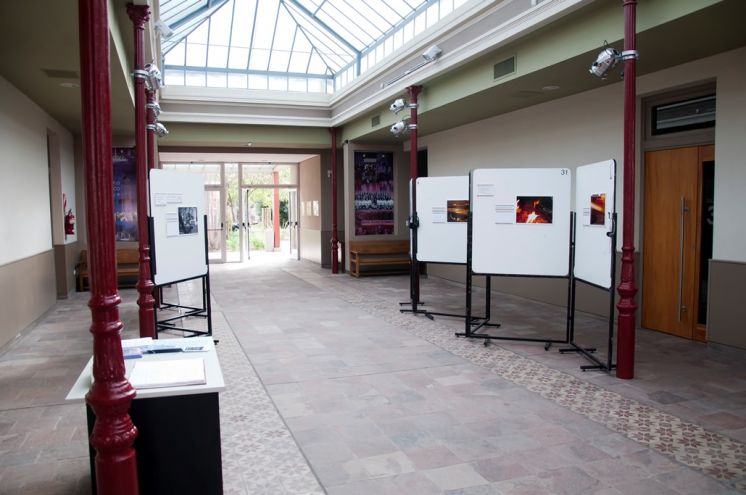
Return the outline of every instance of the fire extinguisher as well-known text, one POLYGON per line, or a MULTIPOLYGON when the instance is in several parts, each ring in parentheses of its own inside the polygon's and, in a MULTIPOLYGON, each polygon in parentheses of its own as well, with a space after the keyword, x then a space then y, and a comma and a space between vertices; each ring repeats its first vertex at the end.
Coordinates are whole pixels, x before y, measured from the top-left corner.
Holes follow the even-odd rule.
POLYGON ((75 234, 75 216, 72 211, 72 209, 68 209, 67 204, 67 200, 66 195, 67 194, 63 193, 63 207, 64 217, 65 237, 75 234))

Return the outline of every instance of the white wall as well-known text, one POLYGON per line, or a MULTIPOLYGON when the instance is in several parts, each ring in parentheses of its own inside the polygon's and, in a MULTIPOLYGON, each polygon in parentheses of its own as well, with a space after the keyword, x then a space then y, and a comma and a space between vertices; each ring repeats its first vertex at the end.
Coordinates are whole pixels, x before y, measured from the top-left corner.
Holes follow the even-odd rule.
POLYGON ((309 159, 299 163, 299 200, 301 204, 299 208, 300 222, 300 252, 301 258, 321 264, 321 224, 320 205, 322 193, 321 188, 321 157, 317 155, 309 159), (319 215, 314 215, 313 208, 307 206, 312 205, 314 201, 319 203, 319 215))
MULTIPOLYGON (((0 175, 4 178, 0 183, 0 195, 4 217, 0 225, 0 265, 23 259, 52 249, 52 228, 51 224, 47 148, 47 130, 59 137, 60 147, 60 184, 67 192, 69 204, 75 204, 73 143, 71 134, 6 80, 0 76, 0 175)), ((61 200, 58 207, 61 213, 61 200)))
POLYGON ((746 262, 746 221, 743 220, 746 213, 746 205, 743 198, 746 181, 746 48, 733 53, 732 58, 718 67, 719 71, 717 82, 717 111, 715 173, 715 196, 713 258, 721 260, 746 262), (742 220, 734 222, 735 217, 742 220))
MULTIPOLYGON (((620 226, 622 222, 623 160, 623 129, 622 114, 623 84, 619 82, 586 92, 423 137, 419 142, 428 149, 429 176, 461 175, 474 168, 505 167, 571 167, 611 158, 617 159, 617 208, 620 226)), ((689 63, 638 78, 638 122, 642 121, 640 102, 642 97, 714 78, 717 82, 717 101, 714 259, 746 262, 746 222, 732 220, 746 217, 746 203, 742 199, 746 181, 746 47, 689 63)), ((640 129, 638 124, 636 189, 638 196, 635 209, 636 213, 635 245, 639 246, 640 180, 642 167, 640 129)))

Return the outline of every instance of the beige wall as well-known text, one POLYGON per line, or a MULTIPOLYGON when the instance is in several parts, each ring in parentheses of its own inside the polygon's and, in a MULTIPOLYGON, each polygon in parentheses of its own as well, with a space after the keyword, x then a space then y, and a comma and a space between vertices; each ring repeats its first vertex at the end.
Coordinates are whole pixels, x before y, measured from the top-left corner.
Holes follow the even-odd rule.
POLYGON ((321 157, 318 155, 299 163, 299 200, 301 204, 300 209, 300 254, 302 258, 321 264, 321 190, 321 157), (318 215, 313 214, 313 201, 318 203, 318 215))
POLYGON ((358 239, 363 240, 392 239, 409 239, 409 233, 405 223, 409 213, 409 161, 401 146, 370 145, 362 143, 350 142, 344 144, 344 194, 339 206, 344 205, 344 235, 347 265, 344 269, 349 269, 349 241, 358 239), (359 237, 355 235, 354 200, 354 151, 387 152, 393 152, 394 184, 395 203, 394 208, 394 235, 372 235, 359 237))
MULTIPOLYGON (((6 80, 0 77, 0 174, 4 179, 0 184, 0 194, 5 214, 0 226, 0 313, 0 346, 5 344, 48 310, 54 303, 57 292, 54 245, 76 247, 76 236, 64 236, 62 193, 66 194, 69 208, 78 218, 75 182, 75 165, 72 135, 63 127, 6 80), (48 157, 47 139, 49 135, 50 152, 48 157)), ((65 272, 70 266, 65 262, 60 268, 60 286, 67 286, 70 274, 65 272)))
POLYGON ((0 347, 9 342, 52 307, 56 301, 55 266, 54 252, 50 250, 13 262, 0 266, 0 328, 0 347))

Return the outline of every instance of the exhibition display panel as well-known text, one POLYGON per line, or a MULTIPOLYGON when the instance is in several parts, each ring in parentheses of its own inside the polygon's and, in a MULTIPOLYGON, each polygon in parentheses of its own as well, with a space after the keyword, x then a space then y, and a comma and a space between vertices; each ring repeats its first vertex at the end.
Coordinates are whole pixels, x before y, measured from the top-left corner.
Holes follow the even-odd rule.
POLYGON ((418 178, 416 182, 417 192, 416 196, 419 224, 416 230, 418 239, 416 257, 420 262, 466 264, 467 224, 469 209, 469 176, 454 176, 452 177, 428 177, 418 178))
POLYGON ((614 293, 616 262, 615 258, 616 246, 616 163, 613 159, 577 167, 576 172, 575 203, 576 214, 573 244, 574 246, 569 343, 570 347, 561 349, 560 353, 580 353, 594 364, 581 366, 581 370, 600 370, 609 372, 616 367, 613 363, 615 298, 614 293), (583 346, 576 342, 574 333, 576 293, 576 281, 580 281, 597 288, 608 292, 609 302, 607 351, 604 361, 595 355, 596 348, 583 346))
MULTIPOLYGON (((469 176, 446 176, 444 177, 419 177, 416 182, 416 203, 419 221, 412 231, 412 245, 416 247, 416 262, 466 265, 467 229, 469 210, 469 176)), ((466 314, 460 314, 439 312, 428 309, 419 311, 432 320, 436 316, 464 318, 466 314)), ((489 320, 490 303, 491 293, 486 291, 485 316, 480 318, 489 320)))
POLYGON ((159 319, 156 311, 156 330, 175 330, 196 335, 212 335, 209 270, 207 247, 207 225, 205 203, 204 182, 202 176, 169 170, 154 169, 150 171, 150 208, 151 250, 152 270, 154 282, 160 295, 158 310, 168 309, 176 311, 176 315, 159 319), (202 306, 197 307, 165 302, 163 298, 163 286, 185 282, 200 279, 202 290, 202 306), (191 317, 207 318, 207 331, 187 328, 176 323, 191 317))

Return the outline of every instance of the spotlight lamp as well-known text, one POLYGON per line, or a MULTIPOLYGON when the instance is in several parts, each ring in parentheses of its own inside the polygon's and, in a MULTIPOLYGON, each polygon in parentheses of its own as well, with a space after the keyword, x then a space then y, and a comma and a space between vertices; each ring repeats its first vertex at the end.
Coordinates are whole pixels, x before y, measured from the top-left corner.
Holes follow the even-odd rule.
POLYGON ((163 81, 162 75, 160 71, 156 65, 151 63, 146 65, 143 70, 147 73, 147 78, 146 80, 151 90, 157 90, 164 86, 163 81))
POLYGON ((417 128, 417 124, 408 124, 403 121, 399 121, 391 126, 390 131, 394 136, 399 136, 407 130, 412 130, 417 128))
POLYGON ((399 112, 405 108, 406 104, 405 100, 402 98, 398 98, 390 105, 390 109, 393 113, 398 114, 399 112))
POLYGON ((605 79, 618 63, 625 60, 638 58, 638 52, 635 50, 627 50, 620 53, 618 50, 608 46, 604 42, 604 49, 598 54, 597 58, 592 64, 589 70, 590 73, 600 78, 605 79))
POLYGON ((423 59, 427 62, 431 62, 436 60, 441 57, 443 52, 441 48, 434 44, 433 46, 426 50, 422 55, 423 59))
POLYGON ((161 123, 158 123, 154 124, 147 124, 146 127, 147 130, 155 131, 156 133, 159 137, 163 137, 169 134, 169 132, 165 126, 161 123))
POLYGON ((157 118, 160 115, 161 111, 160 105, 156 102, 154 103, 150 103, 146 104, 146 108, 149 109, 153 110, 154 113, 157 118))

